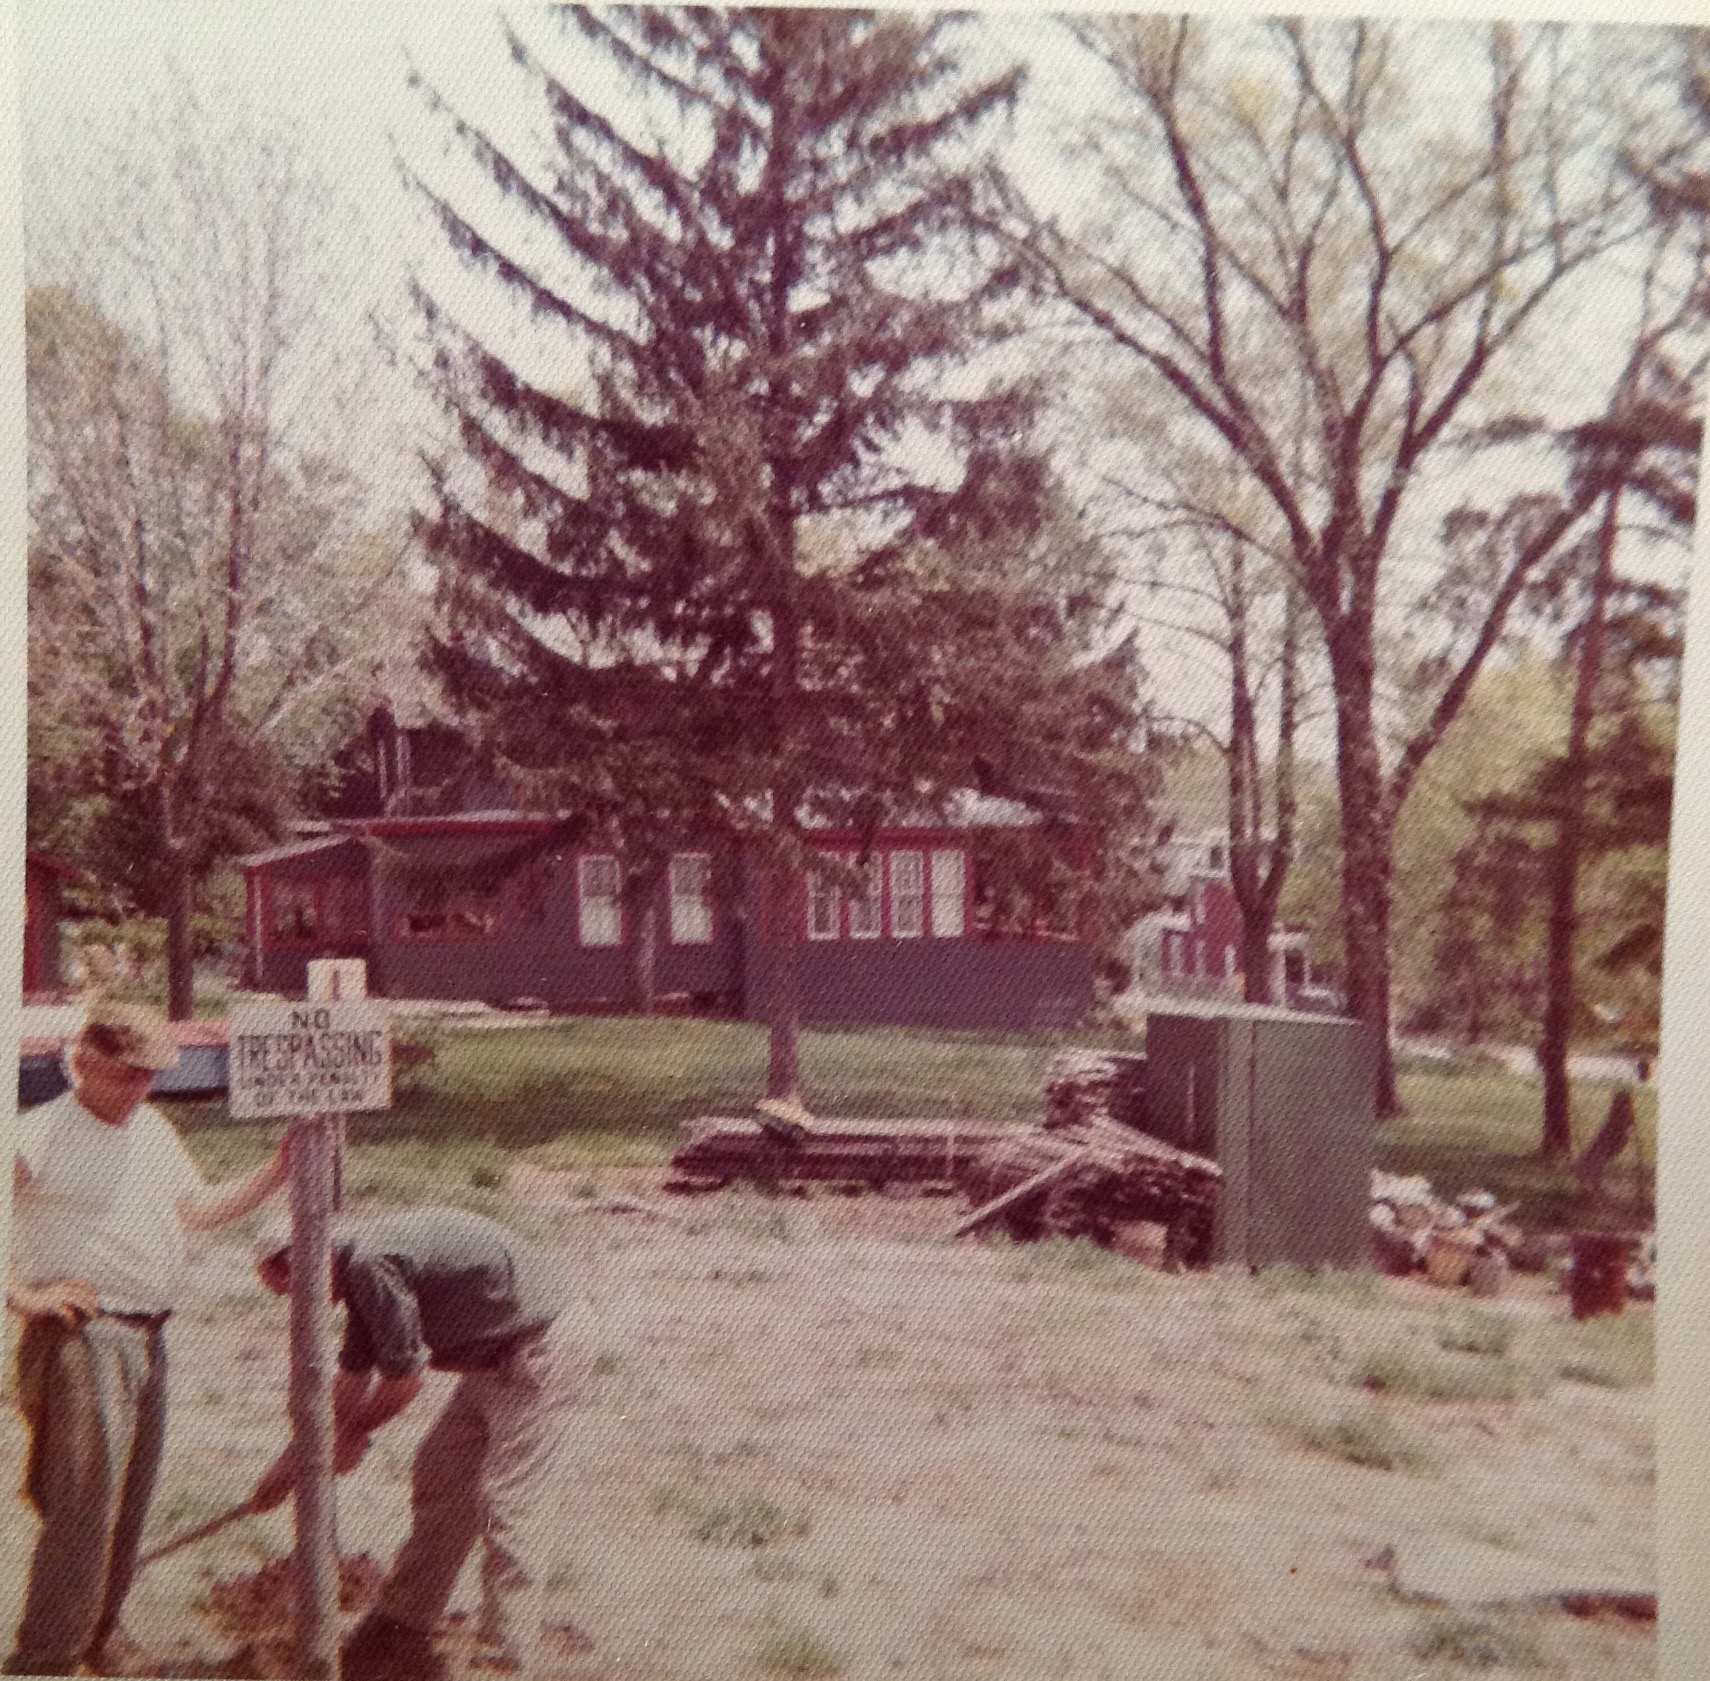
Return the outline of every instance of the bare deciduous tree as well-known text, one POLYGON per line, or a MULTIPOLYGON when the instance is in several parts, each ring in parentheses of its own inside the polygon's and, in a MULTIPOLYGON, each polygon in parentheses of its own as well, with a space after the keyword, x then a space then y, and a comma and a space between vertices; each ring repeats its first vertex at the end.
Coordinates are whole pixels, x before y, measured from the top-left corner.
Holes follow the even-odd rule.
POLYGON ((326 438, 302 435, 303 404, 337 378, 319 333, 329 285, 329 191, 296 147, 235 111, 215 117, 183 87, 169 107, 131 122, 102 149, 88 183, 68 188, 61 175, 52 203, 32 205, 28 359, 31 574, 32 825, 97 867, 125 901, 167 919, 169 1010, 176 1019, 192 1013, 192 916, 197 885, 219 857, 272 831, 294 792, 293 772, 327 746, 359 648, 372 656, 373 634, 362 609, 398 557, 355 523, 361 496, 326 438))
MULTIPOLYGON (((1023 243, 1055 294, 1131 361, 1177 424, 1219 445, 1265 499, 1277 539, 1320 626, 1334 685, 1346 984, 1351 1012, 1379 1028, 1384 1046, 1380 1105, 1397 1106, 1388 1042, 1390 873, 1395 820, 1419 771, 1465 698, 1533 567, 1596 506, 1606 484, 1590 473, 1507 522, 1473 630, 1441 665, 1434 700, 1399 744, 1385 742, 1384 612, 1396 610, 1392 557, 1410 533, 1407 514, 1437 455, 1484 402, 1501 401, 1546 307, 1652 225, 1652 195, 1628 164, 1632 146, 1672 159, 1684 145, 1645 132, 1679 121, 1642 72, 1582 33, 1553 27, 1390 27, 1344 22, 1234 26, 1185 20, 1128 19, 1068 25, 1112 78, 1120 120, 1100 123, 1087 148, 1094 222, 1073 226, 1026 211, 1023 243)), ((1601 393, 1580 412, 1601 412, 1601 393)))

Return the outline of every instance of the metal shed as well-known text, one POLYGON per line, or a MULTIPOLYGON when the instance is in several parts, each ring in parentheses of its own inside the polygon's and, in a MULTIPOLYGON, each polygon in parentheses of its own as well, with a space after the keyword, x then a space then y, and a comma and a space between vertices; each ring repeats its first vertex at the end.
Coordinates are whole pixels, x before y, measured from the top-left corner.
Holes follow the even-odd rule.
POLYGON ((1278 1263, 1354 1268, 1370 1264, 1369 1203, 1376 1107, 1378 1035, 1368 1024, 1268 1007, 1233 1005, 1186 1006, 1147 1016, 1147 1130, 1167 1142, 1215 1159, 1224 1171, 1212 1258, 1265 1266, 1278 1263))

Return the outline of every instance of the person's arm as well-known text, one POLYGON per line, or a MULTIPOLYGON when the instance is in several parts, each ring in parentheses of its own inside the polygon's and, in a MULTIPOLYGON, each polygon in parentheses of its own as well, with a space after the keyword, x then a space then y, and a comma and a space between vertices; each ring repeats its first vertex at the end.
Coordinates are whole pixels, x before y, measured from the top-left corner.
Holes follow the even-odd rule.
POLYGON ((419 1372, 396 1377, 381 1376, 370 1382, 370 1374, 340 1372, 334 1388, 333 1401, 335 1432, 335 1469, 341 1473, 355 1468, 365 1454, 372 1434, 406 1408, 422 1390, 423 1379, 419 1372))
MULTIPOLYGON (((378 1377, 371 1370, 352 1371, 340 1369, 335 1379, 333 1395, 335 1475, 353 1470, 363 1459, 374 1431, 401 1412, 420 1392, 424 1382, 419 1373, 396 1378, 378 1377)), ((249 1503, 256 1512, 269 1510, 283 1502, 292 1490, 295 1472, 293 1448, 289 1445, 259 1481, 249 1503)))
POLYGON ((273 1157, 259 1169, 240 1180, 199 1193, 187 1193, 178 1199, 176 1208, 180 1222, 188 1232, 198 1233, 209 1231, 240 1218, 256 1209, 284 1184, 289 1174, 289 1136, 282 1139, 273 1157))
MULTIPOLYGON (((8 1263, 5 1301, 6 1309, 22 1319, 55 1318, 74 1330, 98 1312, 100 1295, 94 1286, 82 1280, 64 1277, 27 1284, 18 1279, 15 1269, 8 1263)), ((14 1153, 14 1197, 23 1194, 34 1178, 23 1153, 14 1153)))

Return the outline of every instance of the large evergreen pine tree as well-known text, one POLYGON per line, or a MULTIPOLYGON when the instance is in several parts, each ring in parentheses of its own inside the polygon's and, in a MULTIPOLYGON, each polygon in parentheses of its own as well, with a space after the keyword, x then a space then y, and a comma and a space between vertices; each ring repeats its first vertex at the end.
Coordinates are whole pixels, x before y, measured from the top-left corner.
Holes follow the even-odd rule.
POLYGON ((547 389, 422 290, 417 296, 436 345, 432 377, 457 423, 466 459, 440 470, 426 543, 442 574, 449 629, 429 656, 449 695, 509 763, 615 823, 653 866, 674 833, 717 821, 762 862, 769 898, 770 1094, 792 1098, 798 1087, 794 942, 809 822, 817 818, 872 824, 973 783, 1109 827, 1143 795, 1133 755, 1134 677, 1128 648, 1111 644, 1095 571, 1052 542, 1052 481, 1029 436, 1036 397, 1002 347, 1016 278, 972 230, 989 188, 982 147, 1019 87, 1019 72, 981 80, 957 51, 964 22, 839 11, 564 9, 555 13, 583 55, 564 77, 514 33, 510 51, 550 110, 555 152, 536 167, 513 157, 424 88, 469 153, 554 252, 552 275, 424 182, 415 183, 461 256, 565 334, 576 376, 547 389))

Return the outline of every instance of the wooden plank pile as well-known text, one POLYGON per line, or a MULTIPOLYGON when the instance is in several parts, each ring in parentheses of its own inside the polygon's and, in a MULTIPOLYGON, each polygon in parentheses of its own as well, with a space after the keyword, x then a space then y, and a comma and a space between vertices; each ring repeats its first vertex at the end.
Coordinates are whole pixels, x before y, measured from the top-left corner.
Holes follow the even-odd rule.
POLYGON ((1101 1115, 1132 1128, 1145 1130, 1145 1056, 1138 1054, 1074 1047, 1059 1052, 1050 1065, 1046 1075, 1047 1128, 1068 1125, 1090 1116, 1101 1115))
POLYGON ((1103 1245, 1117 1247, 1123 1228, 1145 1223, 1165 1227, 1165 1265, 1198 1265, 1209 1261, 1221 1168, 1208 1159, 1176 1148, 1096 1112, 997 1139, 970 1153, 957 1173, 957 1185, 974 1210, 957 1228, 957 1235, 982 1228, 1001 1228, 1020 1241, 1083 1236, 1103 1245))
POLYGON ((671 1160, 678 1177, 672 1188, 683 1191, 716 1190, 741 1179, 783 1186, 818 1184, 853 1190, 879 1190, 893 1185, 949 1193, 970 1152, 1007 1136, 1014 1128, 949 1120, 838 1121, 805 1116, 796 1121, 765 1114, 752 1117, 701 1117, 686 1124, 686 1140, 671 1160))

